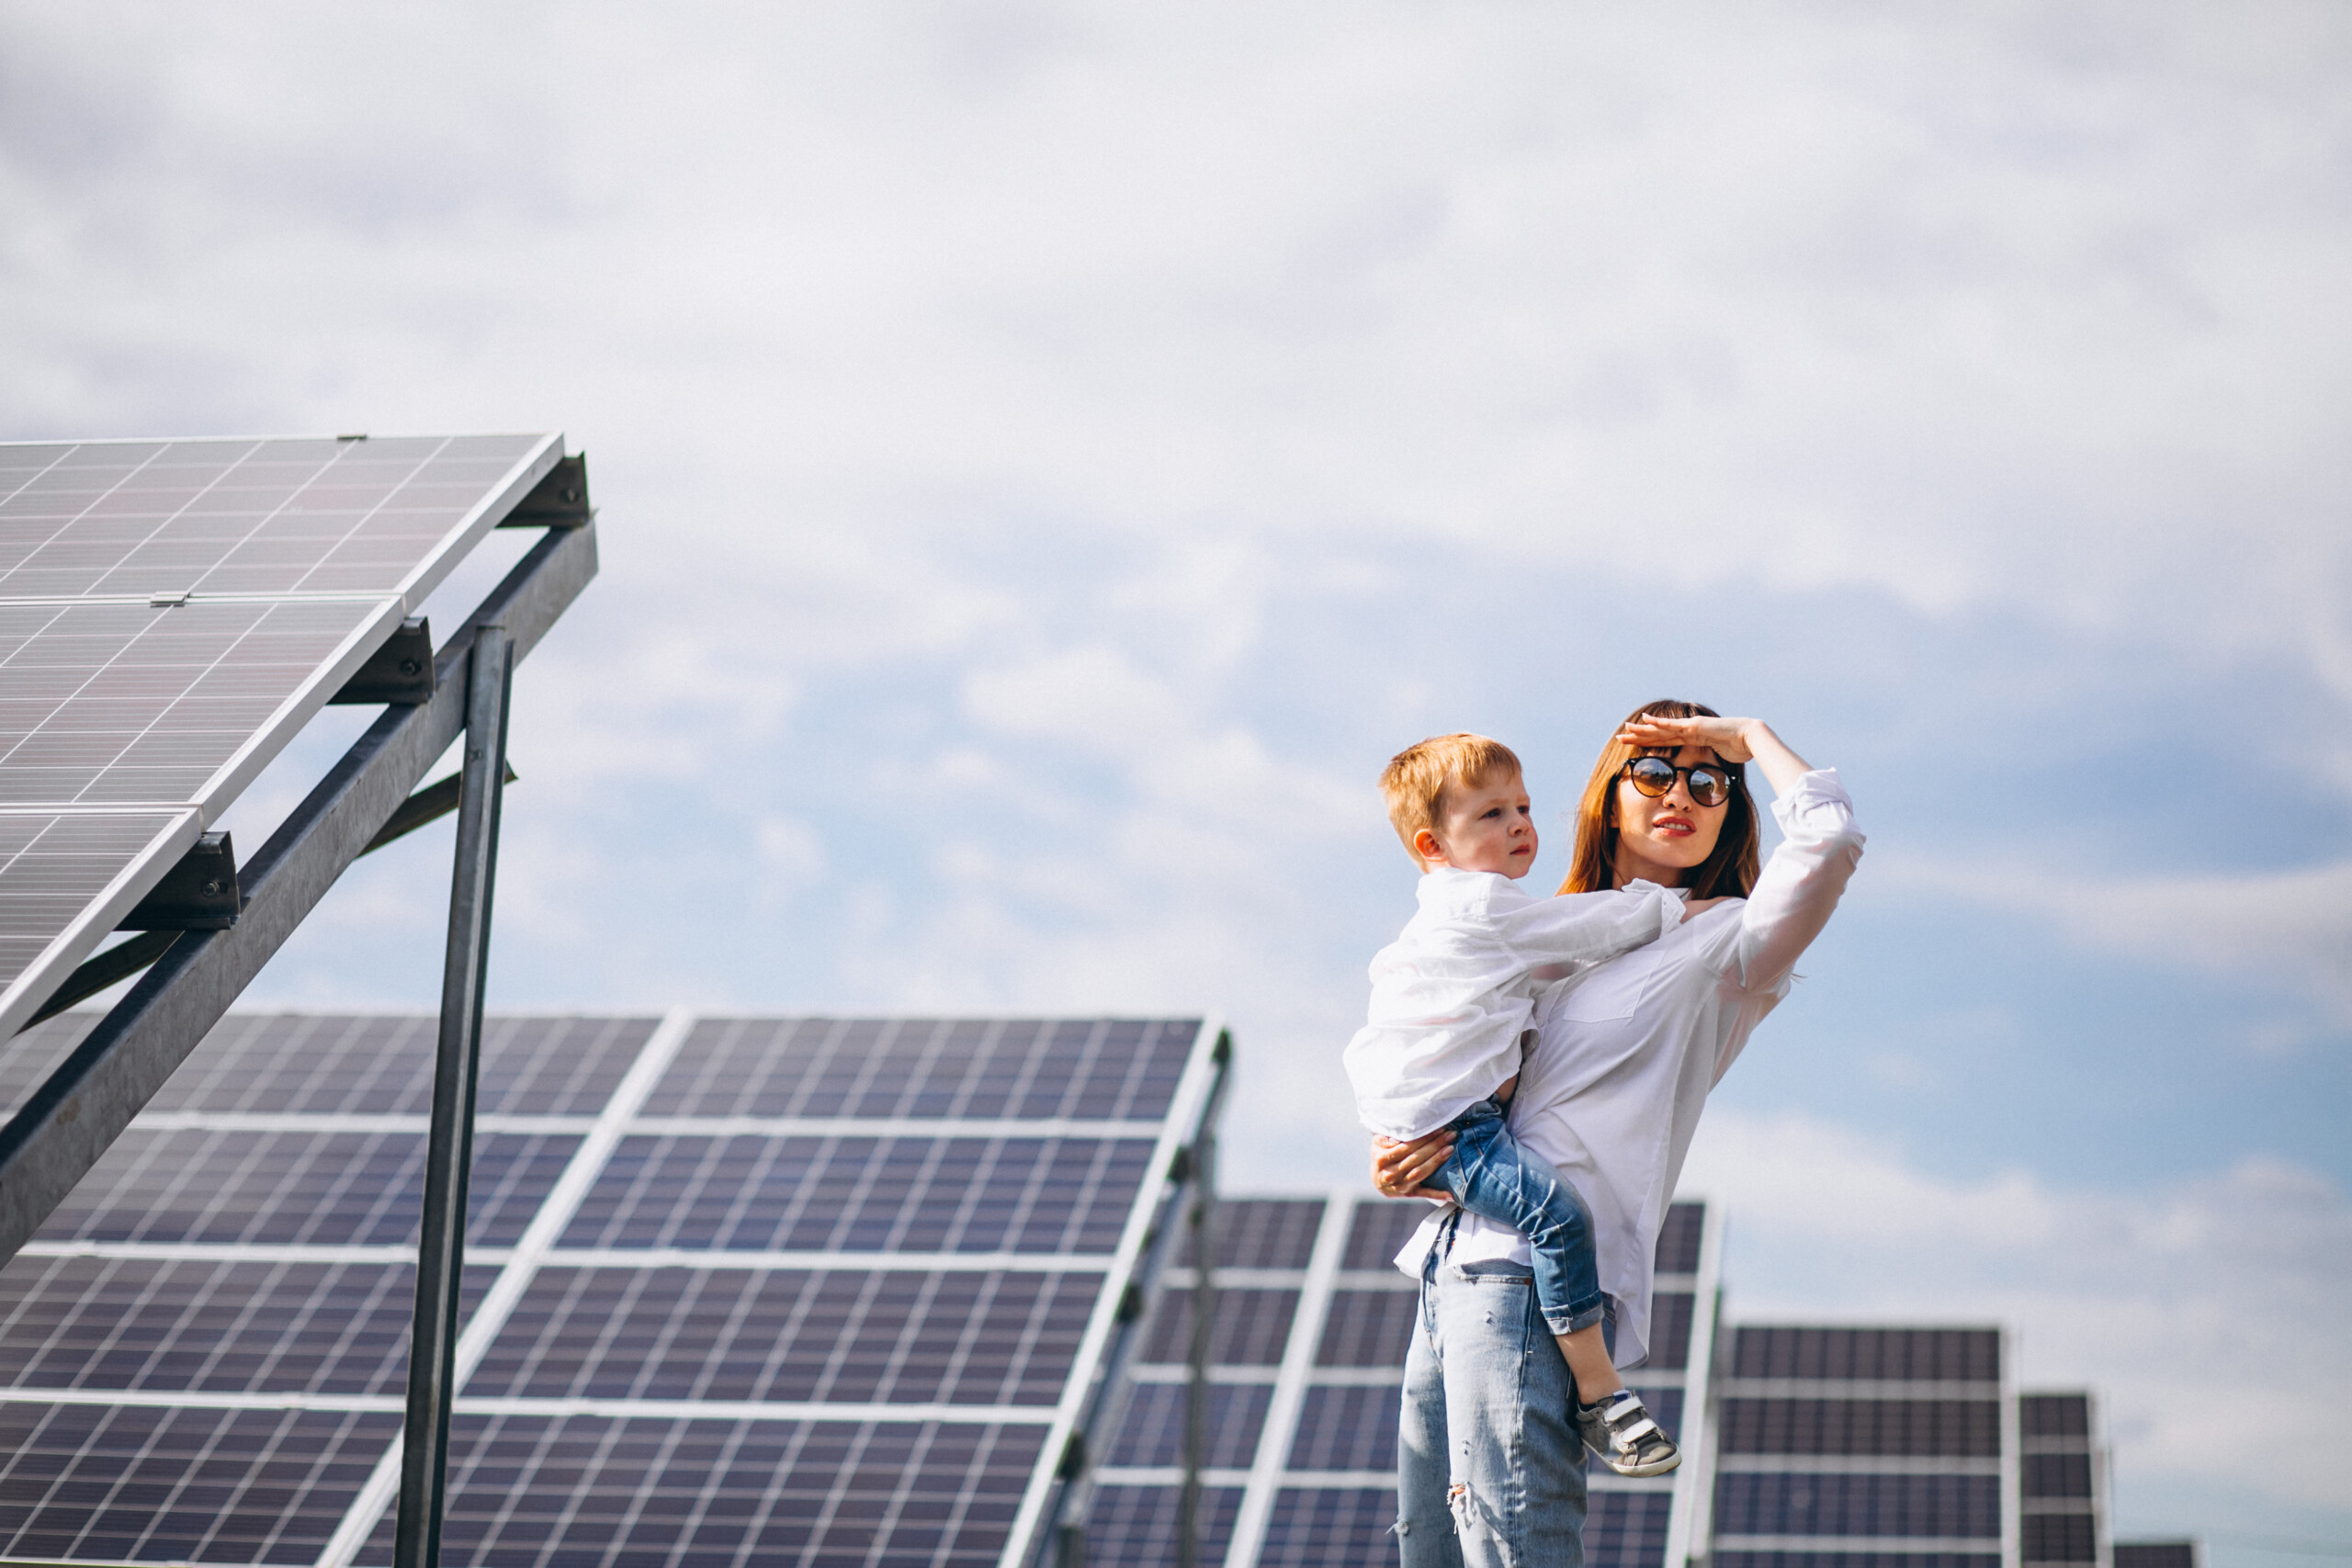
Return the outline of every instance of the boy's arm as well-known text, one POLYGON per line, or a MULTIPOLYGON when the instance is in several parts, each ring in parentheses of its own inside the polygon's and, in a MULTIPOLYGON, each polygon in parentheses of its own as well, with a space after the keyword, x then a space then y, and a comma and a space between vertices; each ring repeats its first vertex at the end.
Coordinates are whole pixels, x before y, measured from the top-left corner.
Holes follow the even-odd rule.
POLYGON ((1544 964, 1600 963, 1656 940, 1684 919, 1682 892, 1639 882, 1621 891, 1530 897, 1518 905, 1498 899, 1490 911, 1497 936, 1532 969, 1544 964))

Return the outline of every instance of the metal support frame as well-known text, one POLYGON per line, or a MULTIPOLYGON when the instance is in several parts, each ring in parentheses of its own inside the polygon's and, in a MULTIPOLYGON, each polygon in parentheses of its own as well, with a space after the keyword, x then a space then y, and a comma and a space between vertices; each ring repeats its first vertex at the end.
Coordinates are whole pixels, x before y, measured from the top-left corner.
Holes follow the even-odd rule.
POLYGON ((1208 1371, 1215 1325, 1216 1240, 1216 1133, 1213 1125, 1204 1125, 1193 1146, 1192 1196, 1188 1217, 1194 1263, 1182 1474, 1178 1514, 1177 1568, 1200 1568, 1202 1473, 1207 1463, 1209 1398, 1208 1371))
POLYGON ((511 650, 502 626, 481 626, 471 649, 464 759, 429 1140, 408 1382, 401 1478, 393 1559, 395 1568, 437 1568, 443 1515, 469 1183, 512 678, 511 650))
POLYGON ((461 679, 483 627, 503 626, 514 662, 524 658, 596 573, 597 551, 593 524, 550 528, 435 657, 436 691, 416 706, 388 708, 240 871, 244 908, 231 930, 176 933, 150 970, 51 1072, 0 1129, 0 1262, 13 1257, 221 1016, 351 863, 390 820, 424 774, 464 729, 469 684, 461 679))

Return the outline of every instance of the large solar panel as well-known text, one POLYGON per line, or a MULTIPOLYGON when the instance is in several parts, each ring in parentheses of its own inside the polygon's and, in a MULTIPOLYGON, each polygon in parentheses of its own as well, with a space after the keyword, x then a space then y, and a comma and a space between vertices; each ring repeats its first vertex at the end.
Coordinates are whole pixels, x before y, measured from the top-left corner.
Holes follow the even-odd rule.
MULTIPOLYGON (((1395 1562, 1396 1438, 1403 1366, 1418 1301, 1417 1288, 1389 1262, 1427 1206, 1341 1195, 1327 1199, 1227 1199, 1218 1204, 1216 1306, 1211 1338, 1208 1470, 1204 1478, 1203 1561, 1239 1568, 1364 1568, 1395 1562)), ((1136 1387, 1086 1515, 1087 1561, 1142 1568, 1174 1563, 1192 1316, 1192 1258, 1186 1256, 1147 1327, 1136 1387)), ((1655 1359, 1630 1378, 1691 1449, 1702 1453, 1714 1314, 1692 1309, 1715 1298, 1721 1231, 1701 1202, 1675 1204, 1659 1238, 1655 1359)), ((1662 1568, 1693 1553, 1679 1548, 1700 1528, 1703 1467, 1690 1464, 1677 1476, 1634 1482, 1594 1469, 1584 1548, 1593 1568, 1662 1568)))
POLYGON ((0 445, 0 1041, 14 1032, 462 558, 563 456, 560 435, 140 441, 0 445))
MULTIPOLYGON (((1194 1021, 855 1021, 494 1018, 485 1038, 445 1545, 451 1561, 538 1564, 980 1563, 1019 1559, 1049 1520, 1057 1461, 1081 1413, 1179 1145, 1194 1135, 1212 1078, 1215 1031, 1194 1021)), ((274 1015, 225 1019, 0 1277, 0 1387, 10 1453, 0 1464, 0 1556, 327 1565, 389 1562, 434 1020, 274 1015)), ((28 1045, 52 1052, 86 1024, 70 1014, 30 1032, 28 1045)))

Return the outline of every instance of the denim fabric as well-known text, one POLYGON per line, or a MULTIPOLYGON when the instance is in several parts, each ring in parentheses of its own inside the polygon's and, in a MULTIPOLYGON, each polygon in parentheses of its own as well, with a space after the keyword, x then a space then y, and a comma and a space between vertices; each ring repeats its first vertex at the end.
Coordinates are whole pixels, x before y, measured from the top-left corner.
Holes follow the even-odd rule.
POLYGON ((1490 1098, 1450 1123, 1456 1139, 1453 1151, 1427 1184, 1448 1191, 1464 1211, 1519 1231, 1527 1238, 1533 1259, 1534 1290, 1544 1320, 1555 1336, 1575 1332, 1601 1321, 1603 1296, 1599 1283, 1591 1214, 1580 1193, 1547 1164, 1525 1153, 1508 1129, 1501 1107, 1490 1098))
POLYGON ((1399 1433, 1399 1544, 1403 1568, 1580 1568, 1587 1494, 1582 1444, 1570 1416, 1571 1381, 1564 1359, 1536 1305, 1531 1274, 1517 1263, 1489 1261, 1456 1268, 1440 1261, 1452 1240, 1451 1228, 1425 1265, 1420 1312, 1407 1359, 1399 1433))

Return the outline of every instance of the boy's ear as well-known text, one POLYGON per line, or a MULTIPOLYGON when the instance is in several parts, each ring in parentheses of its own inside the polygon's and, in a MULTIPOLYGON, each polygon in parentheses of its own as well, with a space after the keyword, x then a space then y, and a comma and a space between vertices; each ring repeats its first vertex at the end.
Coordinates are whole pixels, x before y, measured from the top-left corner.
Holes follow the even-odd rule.
POLYGON ((1445 864, 1445 855, 1442 846, 1431 829, 1424 828, 1415 830, 1412 848, 1424 863, 1424 868, 1430 864, 1445 864))

